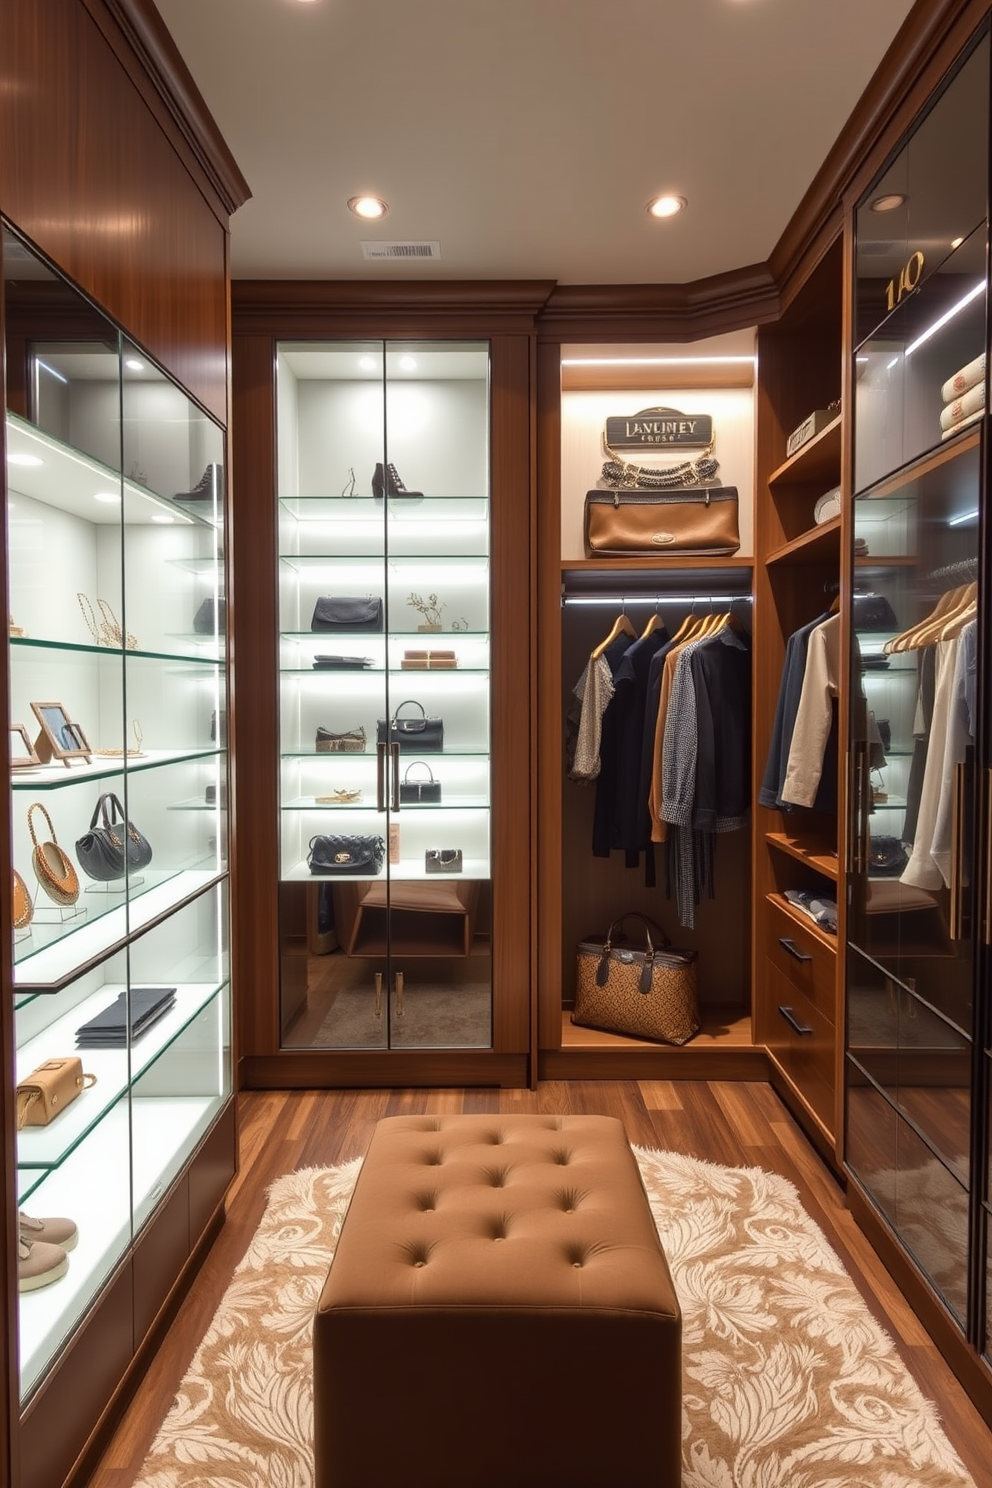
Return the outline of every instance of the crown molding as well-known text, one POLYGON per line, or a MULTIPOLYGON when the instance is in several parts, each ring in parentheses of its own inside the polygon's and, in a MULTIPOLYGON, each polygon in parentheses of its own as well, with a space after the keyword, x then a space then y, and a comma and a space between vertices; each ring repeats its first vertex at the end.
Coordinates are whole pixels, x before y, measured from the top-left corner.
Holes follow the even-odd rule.
POLYGON ((252 193, 163 20, 152 0, 83 0, 83 4, 106 35, 108 19, 113 23, 151 84, 228 216, 232 214, 251 197, 252 193))
POLYGON ((232 313, 235 333, 277 331, 281 336, 304 327, 319 334, 343 329, 348 322, 359 322, 367 330, 378 321, 393 327, 400 323, 410 333, 419 324, 435 328, 440 321, 472 322, 484 327, 526 334, 532 332, 537 317, 554 288, 554 280, 454 280, 450 281, 406 280, 245 280, 232 281, 232 313))
POLYGON ((559 341, 591 341, 609 339, 629 341, 689 341, 774 320, 779 314, 779 292, 765 264, 758 264, 682 284, 602 285, 556 285, 539 319, 540 338, 559 341))

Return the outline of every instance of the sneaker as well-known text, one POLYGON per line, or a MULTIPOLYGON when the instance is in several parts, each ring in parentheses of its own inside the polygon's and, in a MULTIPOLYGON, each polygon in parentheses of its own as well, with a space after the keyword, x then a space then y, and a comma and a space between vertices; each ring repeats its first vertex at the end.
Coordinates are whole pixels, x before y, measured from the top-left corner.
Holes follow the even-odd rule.
POLYGON ((31 1244, 38 1242, 59 1246, 66 1251, 70 1251, 76 1246, 78 1235, 76 1224, 69 1218, 55 1217, 35 1218, 19 1210, 19 1230, 21 1238, 31 1244))
POLYGON ((19 1237, 18 1268, 18 1291, 23 1293, 42 1288, 64 1276, 68 1268, 68 1258, 64 1249, 60 1246, 43 1242, 28 1242, 19 1237))

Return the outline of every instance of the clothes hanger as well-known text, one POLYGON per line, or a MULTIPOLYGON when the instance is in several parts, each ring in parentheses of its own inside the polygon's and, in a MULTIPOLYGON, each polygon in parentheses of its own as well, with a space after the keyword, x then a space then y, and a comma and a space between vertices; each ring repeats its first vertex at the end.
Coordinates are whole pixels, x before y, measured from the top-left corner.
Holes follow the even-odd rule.
POLYGON ((688 613, 672 639, 672 646, 685 644, 689 640, 695 638, 704 618, 695 616, 695 600, 693 600, 688 613))
POLYGON ((653 634, 663 623, 659 610, 657 600, 656 606, 645 627, 640 636, 641 640, 646 639, 653 634))
POLYGON ((977 613, 978 585, 976 581, 966 586, 966 592, 962 599, 961 604, 954 609, 946 619, 940 628, 937 640, 946 640, 958 635, 967 623, 976 617, 977 613))
POLYGON ((625 610, 621 610, 608 635, 591 653, 591 659, 595 660, 602 656, 606 649, 623 633, 633 638, 637 638, 637 632, 626 614, 625 610))
POLYGON ((942 623, 958 607, 967 586, 957 586, 942 593, 933 610, 922 620, 911 626, 899 635, 886 642, 883 648, 884 653, 901 652, 913 649, 924 643, 922 637, 936 624, 942 623))

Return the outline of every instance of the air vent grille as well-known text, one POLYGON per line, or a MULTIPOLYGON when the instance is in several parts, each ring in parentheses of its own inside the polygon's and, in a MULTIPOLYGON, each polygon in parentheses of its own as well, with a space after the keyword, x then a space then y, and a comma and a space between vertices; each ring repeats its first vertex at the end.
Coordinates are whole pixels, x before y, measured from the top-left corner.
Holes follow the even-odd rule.
POLYGON ((363 256, 367 260, 409 260, 440 259, 441 254, 439 241, 418 242, 410 241, 362 241, 363 256))
POLYGON ((861 239, 858 243, 858 253, 861 258, 880 257, 886 257, 898 251, 900 245, 897 241, 874 240, 861 239))

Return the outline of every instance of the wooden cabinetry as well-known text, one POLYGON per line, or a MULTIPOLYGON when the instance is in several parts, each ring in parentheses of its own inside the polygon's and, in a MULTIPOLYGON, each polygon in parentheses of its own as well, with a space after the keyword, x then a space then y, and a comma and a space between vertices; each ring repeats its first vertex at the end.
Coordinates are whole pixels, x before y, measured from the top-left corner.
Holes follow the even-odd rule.
MULTIPOLYGON (((842 375, 842 241, 836 238, 777 323, 758 332, 759 385, 757 438, 756 547, 766 558, 756 569, 755 672, 755 774, 753 974, 755 1038, 768 1049, 775 1083, 823 1151, 836 1164, 840 1118, 839 1046, 837 1031, 843 1020, 837 934, 825 932, 785 897, 787 890, 809 891, 834 904, 839 923, 843 918, 844 782, 837 751, 846 691, 837 665, 828 745, 814 765, 821 782, 811 806, 791 805, 783 796, 807 643, 789 639, 839 607, 842 541, 844 423, 839 406, 842 375), (815 410, 825 411, 826 425, 789 457, 788 436, 815 410), (817 523, 817 502, 836 488, 836 513, 817 523), (787 661, 792 668, 792 706, 783 697, 787 661)), ((838 638, 835 656, 844 655, 838 638)))
POLYGON ((85 1474, 155 1335, 214 1234, 237 1160, 228 933, 226 814, 218 806, 227 760, 209 725, 227 696, 223 626, 200 633, 192 617, 206 597, 224 592, 224 500, 182 504, 204 468, 225 465, 228 216, 248 193, 150 3, 56 0, 46 8, 9 4, 0 23, 5 82, 0 101, 2 249, 6 484, 2 513, 7 599, 20 617, 0 655, 0 691, 13 705, 12 723, 28 724, 31 699, 54 729, 70 728, 71 758, 13 770, 0 807, 0 832, 13 851, 0 853, 0 894, 11 904, 18 867, 31 880, 26 806, 44 802, 72 861, 99 792, 115 791, 152 845, 152 862, 106 883, 83 876, 77 901, 60 910, 41 897, 20 924, 0 963, 3 1066, 23 1078, 40 1061, 73 1053, 78 1025, 139 984, 170 984, 175 1001, 140 1038, 132 1028, 122 1049, 82 1051, 98 1081, 49 1126, 15 1131, 13 1081, 4 1081, 2 1259, 13 1288, 0 1294, 5 1399, 0 1419, 0 1478, 18 1488, 52 1488, 85 1474), (66 1213, 79 1227, 65 1273, 30 1291, 20 1286, 19 1210, 37 1217, 66 1213), (93 231, 106 212, 122 230, 93 231), (42 567, 25 555, 43 549, 42 567))

